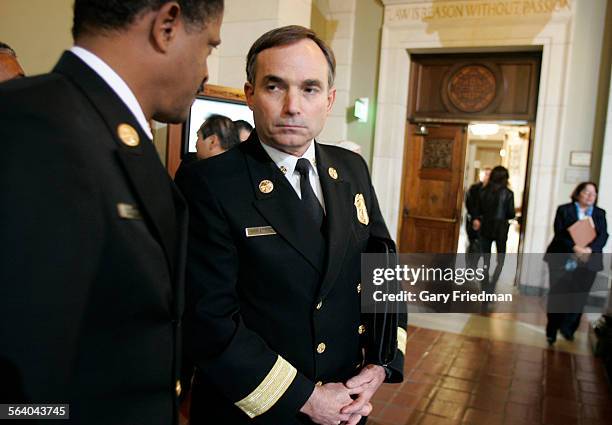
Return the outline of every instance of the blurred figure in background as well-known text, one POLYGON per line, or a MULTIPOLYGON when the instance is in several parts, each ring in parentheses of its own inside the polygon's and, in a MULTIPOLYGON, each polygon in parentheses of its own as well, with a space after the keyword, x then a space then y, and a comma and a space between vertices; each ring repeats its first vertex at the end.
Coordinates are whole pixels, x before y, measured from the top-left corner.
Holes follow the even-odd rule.
POLYGON ((0 83, 6 81, 16 78, 20 78, 25 76, 25 74, 17 59, 17 56, 15 52, 11 47, 4 43, 0 41, 0 83))
POLYGON ((224 152, 230 149, 240 143, 237 127, 232 120, 225 116, 214 114, 207 118, 198 131, 198 139, 196 143, 197 159, 206 159, 224 152))
POLYGON ((509 225, 508 221, 515 217, 514 206, 514 194, 508 187, 509 172, 504 166, 496 166, 491 170, 488 183, 480 190, 474 216, 472 223, 472 229, 480 234, 480 239, 481 249, 483 253, 490 253, 492 244, 495 241, 497 253, 505 253, 508 234, 509 225))
POLYGON ((243 142, 247 140, 250 135, 251 131, 253 130, 253 126, 248 122, 244 120, 238 120, 234 121, 235 126, 236 125, 239 135, 240 142, 243 142))
MULTIPOLYGON (((491 172, 491 168, 486 167, 483 171, 482 180, 470 186, 466 194, 465 202, 467 211, 466 220, 466 230, 469 242, 468 253, 471 254, 481 252, 479 237, 479 231, 473 228, 478 209, 478 203, 481 190, 485 187, 488 182, 491 172)), ((479 221, 478 226, 481 225, 479 221)))
POLYGON ((237 126, 231 119, 223 115, 213 114, 208 117, 200 127, 197 132, 196 151, 185 154, 177 171, 177 176, 186 167, 193 163, 203 159, 206 159, 224 152, 240 143, 237 126))
POLYGON ((547 254, 545 258, 549 265, 550 290, 548 308, 546 334, 549 345, 554 344, 559 330, 564 338, 571 341, 580 323, 583 308, 587 301, 588 296, 598 271, 603 269, 602 255, 593 255, 601 252, 608 239, 607 224, 604 210, 596 206, 598 191, 597 185, 593 182, 582 182, 576 187, 571 196, 572 202, 561 205, 557 208, 554 223, 554 237, 547 249, 547 254), (584 246, 575 243, 568 229, 579 220, 587 219, 591 218, 595 231, 595 238, 584 246))
POLYGON ((501 273, 505 259, 506 243, 508 238, 509 220, 515 217, 514 206, 514 194, 508 187, 509 172, 504 166, 496 166, 491 171, 488 183, 480 191, 472 226, 473 230, 479 232, 480 251, 484 256, 484 264, 487 271, 483 289, 489 291, 494 291, 498 279, 501 273), (497 262, 492 276, 489 278, 488 272, 490 264, 490 254, 493 241, 495 242, 497 255, 497 262))

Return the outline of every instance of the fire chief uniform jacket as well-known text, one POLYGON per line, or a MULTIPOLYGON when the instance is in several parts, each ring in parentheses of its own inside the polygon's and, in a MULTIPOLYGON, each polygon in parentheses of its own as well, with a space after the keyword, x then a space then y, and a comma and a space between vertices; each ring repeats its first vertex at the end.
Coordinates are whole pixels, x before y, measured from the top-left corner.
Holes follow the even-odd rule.
POLYGON ((186 205, 159 160, 155 148, 131 112, 105 81, 74 54, 66 51, 51 74, 0 83, 0 143, 3 153, 0 159, 0 233, 5 246, 0 261, 0 403, 70 403, 70 420, 60 423, 95 425, 167 425, 175 422, 179 351, 178 339, 184 287, 183 282, 187 226, 186 205))
MULTIPOLYGON (((368 331, 360 317, 360 259, 371 236, 389 237, 364 161, 357 155, 341 148, 316 144, 316 163, 326 207, 325 235, 308 220, 302 210, 301 201, 283 174, 262 147, 255 131, 249 139, 232 150, 188 167, 176 180, 188 203, 190 212, 187 273, 187 315, 188 349, 196 368, 191 407, 191 424, 213 423, 289 425, 310 422, 299 411, 311 394, 316 383, 343 382, 358 373, 364 362, 364 340, 368 331)), ((405 333, 403 329, 399 332, 401 343, 395 360, 389 365, 390 381, 401 382, 405 333)))

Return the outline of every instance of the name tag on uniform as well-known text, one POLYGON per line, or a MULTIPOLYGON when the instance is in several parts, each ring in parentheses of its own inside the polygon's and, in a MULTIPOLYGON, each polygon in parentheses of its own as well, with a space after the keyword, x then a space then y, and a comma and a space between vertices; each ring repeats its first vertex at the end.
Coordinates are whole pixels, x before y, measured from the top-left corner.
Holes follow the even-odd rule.
POLYGON ((275 235, 277 232, 270 226, 264 226, 260 227, 255 227, 245 228, 246 236, 247 237, 267 236, 271 235, 275 235))
POLYGON ((117 203, 117 209, 119 217, 125 219, 137 220, 141 220, 142 216, 137 206, 125 203, 117 203))

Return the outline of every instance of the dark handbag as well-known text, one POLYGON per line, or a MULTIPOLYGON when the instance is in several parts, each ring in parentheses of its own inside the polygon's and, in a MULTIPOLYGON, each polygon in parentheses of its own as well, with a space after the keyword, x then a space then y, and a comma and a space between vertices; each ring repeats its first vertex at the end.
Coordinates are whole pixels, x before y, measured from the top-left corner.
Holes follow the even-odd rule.
MULTIPOLYGON (((363 313, 367 331, 366 358, 367 363, 387 365, 394 360, 397 352, 397 331, 400 324, 400 316, 407 313, 406 303, 388 302, 378 302, 373 304, 374 313, 363 313)), ((375 253, 384 254, 384 264, 379 265, 389 268, 395 268, 398 263, 395 243, 391 239, 371 237, 368 243, 367 253, 375 253)), ((385 282, 382 291, 386 293, 398 293, 400 284, 395 280, 385 282)))

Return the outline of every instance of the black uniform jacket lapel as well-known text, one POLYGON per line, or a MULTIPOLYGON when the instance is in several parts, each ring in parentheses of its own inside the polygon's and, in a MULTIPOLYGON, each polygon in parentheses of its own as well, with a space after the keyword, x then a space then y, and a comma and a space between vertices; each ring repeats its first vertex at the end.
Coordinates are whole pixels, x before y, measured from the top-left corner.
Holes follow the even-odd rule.
POLYGON ((315 145, 317 168, 325 202, 328 233, 327 242, 327 257, 326 262, 327 266, 321 286, 320 293, 321 298, 325 297, 333 287, 341 270, 348 245, 350 233, 350 225, 352 201, 350 184, 342 179, 341 169, 337 174, 335 180, 331 175, 330 169, 338 167, 318 143, 315 145))
POLYGON ((253 188, 255 195, 254 206, 271 226, 317 270, 323 275, 324 254, 321 250, 322 236, 319 231, 314 231, 310 226, 306 225, 299 198, 285 177, 262 147, 254 130, 249 139, 239 146, 244 153, 249 171, 253 188), (260 183, 265 180, 269 180, 273 185, 273 190, 268 193, 260 191, 260 183))
MULTIPOLYGON (((144 210, 140 214, 150 223, 155 236, 163 247, 171 272, 175 270, 176 251, 177 247, 176 214, 174 204, 167 201, 172 199, 183 203, 181 196, 172 192, 172 182, 161 164, 153 145, 129 109, 110 87, 94 71, 71 52, 64 52, 53 72, 63 74, 82 90, 100 114, 117 145, 117 154, 134 191, 144 210), (125 145, 118 136, 117 127, 123 123, 128 124, 138 132, 140 143, 133 147, 125 145)), ((94 143, 94 140, 83 140, 82 143, 94 143)))

